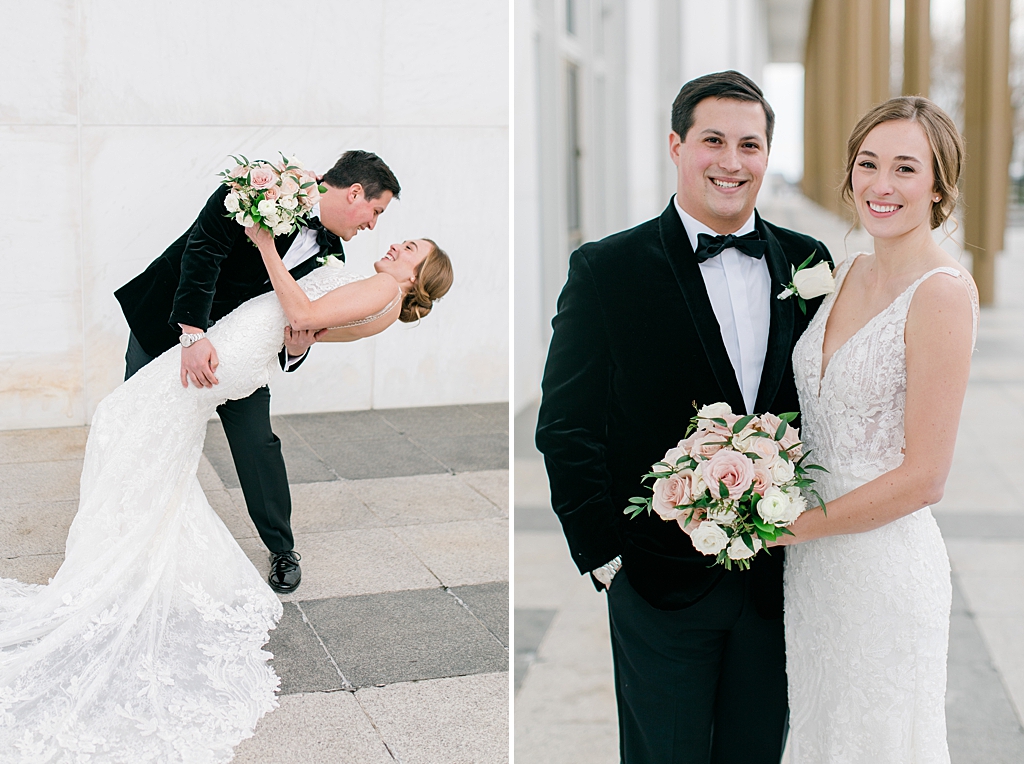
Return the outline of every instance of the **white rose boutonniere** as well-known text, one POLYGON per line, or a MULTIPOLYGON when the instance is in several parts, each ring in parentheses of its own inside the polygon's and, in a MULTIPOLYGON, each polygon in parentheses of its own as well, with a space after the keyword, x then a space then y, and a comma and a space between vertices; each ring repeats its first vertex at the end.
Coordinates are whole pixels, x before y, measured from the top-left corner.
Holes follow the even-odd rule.
POLYGON ((835 291, 835 283, 827 261, 822 261, 811 267, 807 267, 816 253, 812 252, 810 256, 797 268, 791 268, 791 281, 784 290, 777 295, 777 299, 784 300, 795 294, 801 311, 806 314, 806 300, 829 294, 835 291))
POLYGON ((317 261, 323 266, 337 268, 345 268, 345 263, 334 255, 328 255, 326 256, 317 258, 317 261))

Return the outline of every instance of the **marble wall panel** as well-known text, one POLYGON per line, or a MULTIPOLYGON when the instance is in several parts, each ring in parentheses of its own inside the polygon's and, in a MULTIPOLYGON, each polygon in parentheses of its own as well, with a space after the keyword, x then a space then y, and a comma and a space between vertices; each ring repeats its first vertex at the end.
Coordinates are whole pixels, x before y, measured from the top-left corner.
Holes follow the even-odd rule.
POLYGON ((82 423, 81 372, 82 305, 81 292, 79 193, 79 163, 76 128, 51 126, 17 127, 0 126, 0 156, 5 157, 5 176, 24 184, 18 193, 8 194, 0 220, 0 326, 5 327, 0 338, 0 429, 63 426, 82 423))
POLYGON ((82 0, 82 120, 88 124, 299 125, 349 125, 376 124, 378 118, 381 64, 385 39, 380 2, 329 2, 283 3, 272 0, 250 0, 244 4, 187 0, 156 6, 124 0, 82 0))
POLYGON ((384 3, 385 53, 383 64, 381 120, 384 125, 507 125, 509 118, 509 9, 506 3, 471 0, 389 0, 384 3))
MULTIPOLYGON (((113 292, 138 274, 189 227, 219 182, 216 173, 231 164, 228 154, 241 152, 250 157, 273 157, 278 149, 295 154, 308 166, 322 171, 330 167, 343 150, 354 146, 379 151, 378 131, 374 128, 234 127, 195 127, 114 126, 83 128, 84 245, 85 361, 87 408, 90 415, 100 400, 122 381, 128 329, 113 292)), ((373 242, 353 242, 345 247, 351 262, 362 261, 365 269, 371 260, 366 250, 377 251, 373 242)), ((360 237, 374 238, 373 232, 365 232, 360 237)))
POLYGON ((77 124, 77 12, 75 0, 49 0, 28 3, 17 0, 0 0, 0 19, 4 19, 0 51, 0 124, 77 124))
POLYGON ((393 328, 379 338, 374 375, 374 408, 508 400, 509 215, 508 133, 506 128, 382 128, 382 141, 389 156, 418 170, 405 182, 401 212, 382 219, 377 229, 387 241, 423 236, 433 238, 452 257, 455 276, 453 288, 421 323, 393 328))

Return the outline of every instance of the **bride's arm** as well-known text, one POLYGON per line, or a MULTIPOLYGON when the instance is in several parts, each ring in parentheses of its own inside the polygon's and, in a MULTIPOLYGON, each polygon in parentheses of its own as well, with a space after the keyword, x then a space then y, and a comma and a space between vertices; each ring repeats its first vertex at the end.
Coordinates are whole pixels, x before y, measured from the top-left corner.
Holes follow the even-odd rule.
POLYGON ((905 329, 907 380, 904 426, 905 437, 904 460, 900 466, 827 504, 827 516, 816 509, 802 514, 789 529, 796 535, 780 537, 783 544, 792 544, 827 536, 865 532, 882 526, 940 500, 952 462, 956 436, 969 376, 973 328, 973 306, 965 284, 957 277, 936 275, 923 282, 914 295, 905 329))
POLYGON ((390 275, 380 274, 345 285, 330 292, 317 300, 310 300, 288 271, 275 247, 273 237, 266 229, 247 228, 246 232, 257 245, 275 291, 293 330, 317 330, 341 325, 367 317, 383 309, 394 297, 398 289, 397 283, 390 275))

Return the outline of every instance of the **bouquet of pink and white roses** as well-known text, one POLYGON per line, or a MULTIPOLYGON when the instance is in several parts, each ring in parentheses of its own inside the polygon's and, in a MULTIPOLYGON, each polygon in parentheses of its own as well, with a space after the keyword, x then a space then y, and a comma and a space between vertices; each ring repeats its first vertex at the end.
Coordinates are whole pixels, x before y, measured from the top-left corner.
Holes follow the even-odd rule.
POLYGON ((289 234, 308 221, 312 209, 319 201, 320 193, 327 191, 319 182, 314 172, 302 168, 301 162, 294 157, 286 157, 282 152, 280 161, 275 163, 264 160, 248 160, 245 156, 233 157, 237 166, 219 173, 223 184, 230 188, 224 203, 229 217, 233 217, 242 226, 262 225, 276 236, 289 234))
POLYGON ((633 497, 626 512, 632 519, 644 511, 657 513, 663 520, 676 522, 685 530, 692 521, 700 523, 689 534, 695 549, 705 555, 716 555, 716 564, 748 570, 751 559, 767 542, 775 541, 782 534, 793 535, 787 529, 807 507, 802 490, 816 497, 824 511, 825 503, 812 487, 815 481, 808 477, 808 470, 824 470, 821 466, 807 463, 797 429, 789 424, 798 415, 794 413, 737 416, 725 402, 703 406, 692 419, 685 438, 669 451, 642 479, 654 478, 653 497, 633 497))

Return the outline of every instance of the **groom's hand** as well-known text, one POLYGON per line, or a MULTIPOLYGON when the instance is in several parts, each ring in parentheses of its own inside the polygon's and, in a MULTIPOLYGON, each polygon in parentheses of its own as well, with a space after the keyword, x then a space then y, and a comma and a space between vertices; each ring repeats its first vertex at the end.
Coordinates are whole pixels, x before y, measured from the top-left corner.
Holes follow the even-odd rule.
POLYGON ((285 347, 289 357, 296 357, 304 355, 312 344, 319 340, 321 336, 327 332, 327 329, 316 330, 293 330, 290 326, 286 326, 284 330, 284 339, 285 347))
POLYGON ((219 363, 216 351, 209 339, 204 338, 189 347, 181 349, 181 380, 183 387, 188 387, 190 380, 197 387, 212 387, 218 384, 218 378, 214 375, 219 363))

